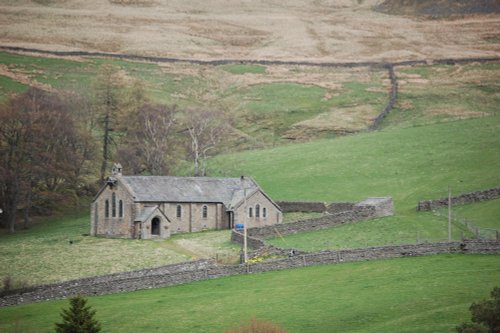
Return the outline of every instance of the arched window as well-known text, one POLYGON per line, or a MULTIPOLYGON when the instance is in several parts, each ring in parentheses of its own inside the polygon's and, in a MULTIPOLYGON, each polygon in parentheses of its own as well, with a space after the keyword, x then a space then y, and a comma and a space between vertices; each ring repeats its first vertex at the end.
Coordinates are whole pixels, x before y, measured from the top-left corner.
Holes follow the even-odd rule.
POLYGON ((109 200, 105 200, 105 217, 108 218, 109 216, 109 200))
POLYGON ((177 205, 176 210, 176 216, 177 218, 181 218, 182 216, 182 207, 181 205, 177 205))
POLYGON ((258 218, 260 217, 260 206, 258 203, 255 207, 255 217, 258 218))
POLYGON ((248 215, 249 217, 253 217, 253 211, 252 207, 249 207, 248 215))
POLYGON ((116 194, 114 193, 112 193, 112 217, 116 217, 116 194))
POLYGON ((123 216, 123 201, 121 200, 119 200, 119 217, 122 218, 123 216))
POLYGON ((208 208, 205 204, 202 208, 202 218, 207 218, 208 214, 208 208))
POLYGON ((267 217, 267 210, 264 206, 262 209, 262 217, 265 218, 267 217))

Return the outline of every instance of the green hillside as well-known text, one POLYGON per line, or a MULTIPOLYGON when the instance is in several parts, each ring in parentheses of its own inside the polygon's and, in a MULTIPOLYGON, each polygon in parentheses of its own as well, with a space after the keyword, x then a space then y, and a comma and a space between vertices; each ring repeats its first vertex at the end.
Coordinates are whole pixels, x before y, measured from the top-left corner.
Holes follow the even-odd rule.
POLYGON ((249 151, 219 156, 209 162, 213 174, 238 176, 244 174, 254 177, 275 200, 308 200, 331 201, 359 200, 369 196, 390 196, 394 198, 398 214, 413 214, 418 200, 446 197, 448 185, 455 194, 492 187, 500 184, 500 149, 500 116, 400 129, 391 129, 328 140, 323 140, 302 144, 289 145, 270 149, 249 151))
POLYGON ((118 72, 123 84, 129 86, 137 84, 142 88, 147 98, 159 103, 175 104, 182 108, 199 107, 227 112, 240 140, 248 139, 252 146, 264 146, 285 141, 283 137, 305 139, 328 136, 334 136, 336 132, 350 132, 365 129, 371 124, 371 120, 383 109, 388 95, 387 71, 382 68, 373 69, 368 67, 359 69, 285 65, 258 66, 254 65, 196 65, 184 63, 161 64, 85 57, 69 59, 48 58, 0 52, 0 96, 0 100, 4 100, 13 93, 22 92, 30 85, 62 91, 71 91, 85 95, 92 95, 97 74, 103 65, 112 65, 118 72), (324 128, 317 132, 317 117, 321 115, 324 128), (310 124, 301 122, 311 120, 310 124), (365 113, 360 115, 360 109, 365 113))
MULTIPOLYGON (((289 236, 284 244, 280 238, 274 241, 274 245, 314 250, 325 248, 348 248, 398 243, 412 243, 421 240, 435 241, 447 239, 447 218, 415 211, 418 200, 446 197, 449 185, 455 194, 494 187, 500 184, 500 117, 478 119, 402 129, 387 130, 335 139, 220 156, 211 162, 212 170, 222 175, 252 175, 275 200, 356 201, 371 196, 391 196, 395 200, 396 216, 318 232, 289 236)), ((457 240, 463 233, 471 235, 462 225, 454 224, 453 237, 457 240)), ((488 218, 498 220, 498 210, 492 207, 487 214, 497 214, 488 218)), ((482 221, 481 210, 477 208, 475 217, 482 221)))
MULTIPOLYGON (((486 298, 500 279, 499 256, 477 255, 440 255, 432 256, 320 266, 225 278, 172 287, 90 298, 90 304, 97 312, 97 319, 101 321, 104 332, 163 332, 216 333, 253 317, 270 320, 281 325, 293 333, 370 332, 453 332, 455 326, 469 317, 468 308, 472 302, 486 298)), ((0 309, 0 331, 5 332, 37 332, 51 330, 54 322, 59 321, 60 308, 67 307, 68 302, 60 300, 0 309)))

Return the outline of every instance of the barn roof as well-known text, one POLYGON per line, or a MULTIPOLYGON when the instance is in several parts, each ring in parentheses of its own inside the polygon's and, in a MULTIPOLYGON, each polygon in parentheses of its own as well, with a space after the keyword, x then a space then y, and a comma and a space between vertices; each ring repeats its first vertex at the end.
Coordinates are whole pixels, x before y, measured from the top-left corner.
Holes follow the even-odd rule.
MULTIPOLYGON (((136 202, 195 202, 222 203, 229 208, 244 199, 240 178, 221 178, 199 177, 146 176, 122 176, 119 179, 130 191, 136 202)), ((247 196, 259 189, 258 185, 251 179, 247 177, 245 183, 247 196)))

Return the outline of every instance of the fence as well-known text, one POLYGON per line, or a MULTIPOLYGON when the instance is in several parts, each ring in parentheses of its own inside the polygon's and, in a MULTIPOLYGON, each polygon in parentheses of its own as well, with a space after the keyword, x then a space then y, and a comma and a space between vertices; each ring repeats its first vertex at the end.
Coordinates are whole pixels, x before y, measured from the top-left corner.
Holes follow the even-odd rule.
MULTIPOLYGON (((463 231, 461 239, 472 238, 482 240, 500 240, 500 230, 495 229, 491 228, 487 228, 476 225, 473 221, 467 218, 458 216, 456 214, 452 214, 452 223, 456 226, 462 227, 473 234, 471 235, 466 235, 463 231)), ((433 212, 438 216, 445 217, 444 211, 437 210, 433 212)))

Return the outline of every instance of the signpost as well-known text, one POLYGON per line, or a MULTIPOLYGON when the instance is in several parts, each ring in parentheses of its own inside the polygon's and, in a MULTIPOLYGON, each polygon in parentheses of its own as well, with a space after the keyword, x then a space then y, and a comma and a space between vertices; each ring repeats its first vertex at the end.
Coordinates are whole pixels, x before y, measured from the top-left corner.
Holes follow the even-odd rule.
POLYGON ((248 260, 247 241, 247 205, 246 190, 245 177, 242 175, 240 179, 241 181, 241 186, 243 190, 244 200, 244 205, 243 220, 242 218, 243 223, 244 239, 243 245, 244 259, 244 263, 246 264, 248 260))

